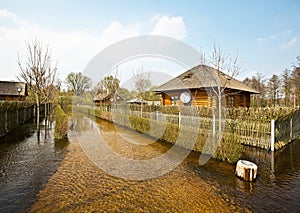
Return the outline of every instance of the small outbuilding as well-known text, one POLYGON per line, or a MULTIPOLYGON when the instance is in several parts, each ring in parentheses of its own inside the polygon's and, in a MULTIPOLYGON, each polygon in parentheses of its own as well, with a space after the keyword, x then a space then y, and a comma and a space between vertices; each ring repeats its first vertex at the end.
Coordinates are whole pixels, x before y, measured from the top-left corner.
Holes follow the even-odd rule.
POLYGON ((138 98, 136 98, 126 101, 128 104, 134 104, 143 105, 141 104, 145 105, 148 105, 148 102, 144 100, 142 100, 138 98))
POLYGON ((99 93, 93 98, 93 102, 97 105, 102 104, 110 104, 118 102, 123 101, 123 98, 116 94, 112 93, 99 93))
POLYGON ((28 94, 27 84, 23 82, 2 81, 0 81, 0 82, 0 101, 24 101, 25 99, 28 94))
POLYGON ((229 76, 222 72, 211 67, 204 65, 199 65, 185 72, 173 79, 172 79, 158 87, 155 91, 156 93, 161 95, 163 105, 177 105, 196 106, 211 107, 216 106, 217 100, 216 90, 220 89, 224 91, 223 96, 224 103, 226 100, 226 107, 250 107, 250 98, 252 94, 259 94, 259 92, 240 81, 234 78, 229 76))

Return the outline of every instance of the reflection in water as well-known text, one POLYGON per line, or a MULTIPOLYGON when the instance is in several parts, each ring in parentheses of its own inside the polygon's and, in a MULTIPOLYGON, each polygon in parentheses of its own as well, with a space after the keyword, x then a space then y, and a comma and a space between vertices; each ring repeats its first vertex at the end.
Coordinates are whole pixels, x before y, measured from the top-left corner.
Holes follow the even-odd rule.
MULTIPOLYGON (((44 212, 95 212, 99 211, 108 212, 186 212, 209 211, 226 212, 239 211, 238 207, 232 205, 215 193, 215 186, 206 183, 194 172, 187 167, 186 164, 182 164, 169 173, 157 178, 149 179, 141 181, 124 179, 113 176, 100 169, 90 161, 82 150, 83 144, 90 144, 97 143, 97 141, 85 140, 78 142, 76 137, 70 137, 70 143, 66 157, 62 162, 60 167, 49 181, 44 189, 39 193, 37 202, 32 207, 30 211, 35 212, 43 211, 44 212)), ((120 155, 133 159, 146 159, 153 156, 160 155, 171 148, 170 144, 156 142, 151 138, 146 137, 124 128, 114 126, 110 123, 98 120, 96 122, 87 118, 73 119, 77 123, 72 127, 79 130, 71 135, 88 135, 100 131, 108 146, 120 155), (137 139, 136 143, 132 144, 126 142, 124 138, 120 137, 119 133, 125 134, 132 139, 137 139), (154 142, 150 145, 143 145, 151 141, 154 142), (144 144, 139 146, 137 142, 144 144)), ((93 149, 98 157, 106 158, 99 149, 93 149)), ((105 160, 109 163, 110 159, 105 160)))
MULTIPOLYGON (((54 204, 60 211, 80 208, 91 207, 106 209, 125 210, 151 209, 155 207, 157 211, 168 211, 177 210, 196 211, 210 205, 207 211, 216 208, 220 211, 227 212, 229 203, 237 206, 249 209, 255 212, 261 212, 300 211, 300 191, 299 187, 300 177, 300 142, 294 142, 274 154, 267 151, 250 147, 244 147, 244 159, 255 162, 258 166, 258 176, 256 182, 245 182, 234 176, 235 165, 210 159, 203 167, 198 164, 199 153, 191 152, 187 159, 170 173, 158 178, 145 181, 132 181, 121 179, 111 176, 89 164, 80 148, 74 148, 76 155, 72 155, 62 162, 63 169, 56 173, 52 182, 42 196, 41 202, 37 203, 34 209, 42 210, 47 209, 52 210, 54 204), (222 197, 221 201, 218 196, 222 197)), ((50 138, 40 143, 36 143, 36 134, 33 126, 28 126, 22 130, 19 130, 0 139, 0 166, 1 170, 0 177, 0 211, 24 211, 33 203, 36 194, 48 180, 57 167, 64 154, 64 147, 70 142, 66 141, 55 141, 50 138)), ((74 116, 70 124, 71 135, 79 135, 86 131, 95 132, 100 131, 110 148, 120 155, 141 160, 156 157, 169 150, 173 145, 161 141, 156 142, 151 138, 145 137, 125 128, 117 127, 113 124, 102 120, 93 120, 79 116, 74 116), (128 143, 127 139, 138 141, 141 145, 128 143)))
MULTIPOLYGON (((247 208, 256 212, 265 211, 300 211, 300 189, 299 185, 300 179, 300 142, 296 141, 274 153, 261 149, 245 146, 244 151, 243 159, 250 160, 258 165, 258 176, 256 182, 245 182, 234 176, 235 165, 210 159, 204 166, 198 165, 199 153, 192 152, 186 160, 180 165, 196 174, 212 186, 217 186, 218 193, 225 199, 233 199, 241 208, 247 208)), ((109 146, 122 156, 130 157, 134 159, 146 159, 155 157, 165 152, 170 149, 172 145, 162 142, 157 142, 149 143, 150 138, 142 137, 134 132, 121 127, 115 128, 113 124, 102 120, 96 120, 97 125, 106 141, 109 146), (141 144, 150 144, 146 146, 137 146, 126 141, 128 138, 137 140, 141 144), (124 135, 121 137, 116 137, 115 130, 124 135)), ((92 120, 87 121, 81 120, 83 127, 89 127, 95 131, 99 131, 92 120)))
POLYGON ((196 166, 191 167, 209 182, 218 185, 224 197, 234 197, 236 202, 241 206, 257 212, 273 211, 280 212, 289 210, 290 211, 300 211, 300 189, 299 185, 300 181, 300 141, 294 141, 293 143, 274 153, 265 150, 252 147, 244 147, 244 154, 243 158, 252 161, 258 165, 258 177, 256 182, 247 182, 243 181, 233 175, 235 167, 230 168, 226 167, 226 163, 217 163, 212 160, 206 165, 202 167, 196 166), (208 171, 214 175, 205 174, 203 171, 208 171), (215 165, 224 164, 223 169, 215 165))
POLYGON ((47 129, 41 128, 40 135, 41 142, 37 142, 37 134, 36 127, 33 125, 27 124, 15 130, 0 138, 0 212, 24 212, 33 204, 37 192, 42 188, 49 178, 56 170, 64 155, 64 147, 67 143, 62 141, 58 142, 54 142, 53 138, 53 129, 47 129))

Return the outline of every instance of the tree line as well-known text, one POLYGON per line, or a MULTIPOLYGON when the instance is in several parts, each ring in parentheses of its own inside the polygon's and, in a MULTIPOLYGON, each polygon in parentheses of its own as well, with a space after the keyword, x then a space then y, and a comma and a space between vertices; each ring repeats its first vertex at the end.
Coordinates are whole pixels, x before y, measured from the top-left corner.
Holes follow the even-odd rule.
POLYGON ((252 106, 257 107, 275 106, 279 106, 294 107, 299 106, 300 100, 300 56, 296 56, 296 61, 292 64, 291 68, 285 68, 280 75, 274 74, 268 79, 264 77, 262 73, 257 73, 251 78, 246 78, 243 82, 260 92, 260 94, 254 95, 252 101, 252 106))
MULTIPOLYGON (((28 85, 29 89, 29 99, 35 101, 38 107, 43 102, 47 102, 50 100, 54 100, 60 90, 61 85, 61 81, 57 79, 57 65, 52 63, 51 53, 50 49, 37 40, 26 41, 27 57, 23 62, 18 55, 18 63, 20 70, 19 80, 25 81, 28 85)), ((262 73, 257 73, 250 78, 247 78, 242 81, 261 93, 253 96, 251 103, 253 107, 278 106, 294 107, 299 105, 300 101, 300 55, 290 68, 286 68, 280 75, 274 74, 268 79, 264 77, 262 73)), ((76 73, 72 72, 68 74, 64 82, 69 90, 65 92, 71 95, 79 96, 89 91, 88 102, 92 101, 93 96, 99 93, 117 93, 126 100, 138 97, 145 100, 159 100, 159 97, 154 94, 155 85, 154 87, 149 79, 150 73, 142 72, 133 73, 133 77, 135 86, 135 91, 130 91, 125 88, 120 88, 120 80, 111 75, 105 77, 98 83, 96 87, 92 88, 91 79, 80 72, 76 73)))
POLYGON ((67 75, 65 82, 69 92, 76 96, 80 96, 84 95, 89 90, 93 97, 98 94, 118 94, 124 101, 132 99, 137 97, 143 100, 153 101, 160 100, 160 97, 154 94, 154 91, 157 86, 153 86, 150 80, 150 73, 144 72, 134 73, 134 78, 135 90, 130 91, 126 88, 121 87, 119 79, 110 75, 106 76, 94 87, 92 87, 92 80, 87 76, 80 72, 76 73, 72 72, 67 75))

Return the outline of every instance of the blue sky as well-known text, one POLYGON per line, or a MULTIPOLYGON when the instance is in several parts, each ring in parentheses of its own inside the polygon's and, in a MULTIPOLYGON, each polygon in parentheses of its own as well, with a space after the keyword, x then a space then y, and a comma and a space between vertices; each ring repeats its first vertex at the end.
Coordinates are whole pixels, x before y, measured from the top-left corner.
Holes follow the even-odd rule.
POLYGON ((24 41, 33 38, 37 38, 52 47, 52 58, 58 62, 60 77, 63 81, 68 72, 83 71, 89 60, 104 48, 120 40, 134 36, 154 34, 174 37, 209 55, 214 43, 220 46, 234 57, 238 51, 242 69, 238 78, 243 80, 246 76, 250 77, 258 72, 263 73, 264 77, 269 77, 273 74, 279 74, 286 68, 290 68, 295 59, 300 53, 300 1, 293 0, 239 1, 218 0, 192 1, 118 1, 114 0, 108 1, 71 1, 65 0, 37 1, 29 0, 25 1, 7 0, 0 0, 0 80, 16 80, 19 70, 16 61, 18 52, 22 55, 26 54, 24 41))

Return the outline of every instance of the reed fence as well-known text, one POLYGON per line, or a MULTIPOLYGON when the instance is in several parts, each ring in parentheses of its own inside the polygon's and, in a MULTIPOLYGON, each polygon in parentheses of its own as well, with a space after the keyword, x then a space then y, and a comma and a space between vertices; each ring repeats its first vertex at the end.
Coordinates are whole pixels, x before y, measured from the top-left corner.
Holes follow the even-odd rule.
MULTIPOLYGON (((234 132, 238 136, 241 143, 247 145, 268 149, 270 148, 271 126, 270 121, 259 119, 261 120, 256 120, 251 117, 248 118, 243 115, 243 119, 237 118, 239 119, 225 118, 225 126, 224 133, 230 133, 234 132)), ((184 127, 188 127, 192 128, 197 127, 199 128, 199 132, 204 133, 208 136, 213 134, 212 131, 217 128, 217 119, 213 119, 213 115, 210 117, 207 116, 203 117, 192 115, 183 115, 179 112, 177 115, 173 114, 164 114, 160 112, 143 112, 141 117, 141 112, 137 111, 126 110, 118 108, 111 111, 115 116, 120 115, 126 115, 146 118, 152 120, 178 125, 180 128, 184 127)))
MULTIPOLYGON (((218 118, 214 119, 216 114, 212 108, 200 107, 189 107, 167 106, 150 106, 130 105, 101 105, 94 108, 97 111, 108 120, 112 120, 112 117, 116 118, 124 116, 130 116, 143 118, 147 119, 151 122, 157 122, 175 125, 181 128, 195 130, 197 126, 199 134, 206 138, 213 134, 213 133, 218 127, 218 118)), ((271 132, 271 120, 279 120, 295 111, 296 108, 276 107, 274 108, 232 108, 224 109, 224 119, 221 121, 225 123, 223 133, 224 135, 233 134, 236 136, 241 144, 257 147, 269 150, 270 148, 271 132)), ((280 138, 277 130, 276 135, 276 142, 280 142, 280 138)), ((298 124, 294 124, 294 129, 298 124)), ((281 127, 284 128, 284 123, 281 127)))

